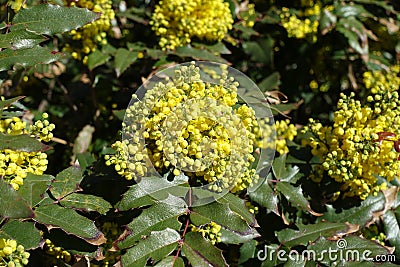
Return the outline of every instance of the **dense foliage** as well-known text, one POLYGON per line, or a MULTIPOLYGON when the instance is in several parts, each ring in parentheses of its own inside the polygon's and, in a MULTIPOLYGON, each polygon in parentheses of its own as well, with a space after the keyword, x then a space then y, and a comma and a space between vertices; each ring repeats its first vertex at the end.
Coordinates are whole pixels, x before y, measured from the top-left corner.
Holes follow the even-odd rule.
POLYGON ((50 0, 0 0, 0 37, 0 266, 360 266, 393 266, 400 263, 400 96, 400 4, 393 0, 300 0, 288 1, 258 0, 189 0, 50 0), (198 68, 201 61, 218 63, 219 71, 198 68), (235 68, 249 77, 234 75, 235 68))

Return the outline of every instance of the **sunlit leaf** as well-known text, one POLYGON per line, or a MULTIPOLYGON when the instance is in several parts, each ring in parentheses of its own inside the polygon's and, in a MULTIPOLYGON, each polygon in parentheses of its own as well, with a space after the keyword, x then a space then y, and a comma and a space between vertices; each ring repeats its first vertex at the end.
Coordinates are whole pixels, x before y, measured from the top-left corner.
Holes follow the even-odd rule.
POLYGON ((185 236, 184 243, 182 247, 182 251, 189 261, 192 266, 200 267, 204 267, 215 266, 215 267, 228 266, 222 254, 222 251, 217 248, 203 238, 200 233, 189 232, 185 236))
POLYGON ((76 29, 88 23, 92 22, 100 17, 100 13, 95 13, 84 8, 62 6, 47 4, 40 4, 38 5, 34 5, 20 10, 15 16, 12 22, 11 30, 13 31, 23 29, 40 34, 44 34, 53 35, 53 34, 67 32, 73 29, 76 29))
POLYGON ((127 251, 121 258, 121 262, 123 267, 141 267, 145 266, 148 259, 150 258, 154 260, 154 261, 158 261, 162 259, 172 252, 177 246, 180 239, 179 233, 174 230, 168 228, 161 231, 155 231, 150 234, 150 236, 145 239, 140 241, 137 245, 127 250, 127 251))

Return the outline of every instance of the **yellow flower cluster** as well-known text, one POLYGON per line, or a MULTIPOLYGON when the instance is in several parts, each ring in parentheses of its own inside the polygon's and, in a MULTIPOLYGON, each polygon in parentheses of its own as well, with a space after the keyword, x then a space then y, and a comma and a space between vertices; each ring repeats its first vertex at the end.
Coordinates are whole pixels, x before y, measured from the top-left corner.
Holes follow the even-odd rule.
MULTIPOLYGON (((298 18, 296 14, 291 14, 288 8, 283 7, 280 16, 282 25, 288 33, 288 37, 293 37, 299 39, 304 39, 310 37, 312 42, 316 42, 319 23, 318 19, 312 20, 308 17, 303 20, 298 18)), ((314 11, 309 10, 304 13, 307 14, 314 11)))
MULTIPOLYGON (((12 185, 15 190, 18 190, 21 185, 23 185, 23 179, 30 173, 38 175, 42 175, 47 168, 48 161, 47 160, 47 154, 40 152, 34 152, 16 151, 9 149, 0 150, 0 175, 4 180, 12 185)), ((48 114, 44 113, 41 120, 36 121, 35 124, 29 127, 26 122, 17 117, 14 117, 0 120, 0 132, 9 135, 15 135, 28 134, 42 141, 48 142, 54 136, 51 132, 55 128, 54 124, 50 124, 48 120, 48 114)))
POLYGON ((337 110, 334 114, 334 126, 325 126, 311 119, 310 124, 305 130, 310 132, 314 135, 307 142, 312 148, 312 153, 320 158, 323 162, 322 166, 316 166, 314 179, 318 181, 322 176, 324 171, 338 182, 343 183, 341 190, 344 197, 351 197, 356 196, 364 200, 369 194, 376 194, 379 190, 387 188, 386 183, 378 184, 377 176, 383 177, 389 182, 400 175, 399 147, 400 129, 400 104, 399 95, 397 91, 400 85, 399 66, 391 67, 391 72, 377 71, 364 73, 364 81, 368 94, 366 103, 362 104, 359 100, 355 100, 353 92, 349 97, 342 94, 337 106, 337 110))
POLYGON ((210 41, 218 41, 222 40, 227 32, 232 28, 233 20, 228 3, 221 0, 193 0, 189 1, 181 0, 162 0, 156 6, 150 23, 153 30, 160 38, 159 44, 163 50, 169 49, 172 50, 179 46, 183 46, 190 43, 193 38, 210 41))
POLYGON ((297 134, 297 129, 294 124, 290 124, 290 122, 287 118, 286 120, 277 121, 275 122, 276 138, 275 142, 276 146, 276 151, 281 155, 285 154, 289 152, 289 148, 287 147, 286 140, 294 141, 293 140, 294 138, 297 134))
POLYGON ((220 234, 221 226, 213 221, 208 224, 202 225, 198 227, 192 225, 191 231, 193 232, 197 232, 201 233, 203 237, 210 241, 214 246, 216 242, 217 243, 220 243, 221 241, 221 232, 220 234))
POLYGON ((259 207, 254 205, 251 201, 247 201, 246 200, 245 205, 249 211, 250 213, 254 214, 258 214, 259 210, 259 207))
POLYGON ((237 88, 238 84, 234 79, 223 74, 219 84, 204 83, 200 78, 199 69, 194 63, 189 66, 184 66, 175 71, 175 78, 164 83, 160 82, 148 90, 143 99, 132 104, 127 110, 124 125, 129 139, 114 144, 117 153, 113 155, 106 155, 106 165, 114 164, 117 172, 129 179, 143 176, 149 174, 153 166, 158 173, 172 172, 175 176, 183 172, 191 179, 191 185, 201 186, 208 185, 208 189, 218 192, 228 188, 233 192, 238 192, 253 184, 258 177, 250 166, 255 160, 253 153, 255 148, 263 148, 267 146, 269 138, 268 131, 264 131, 268 125, 264 120, 257 121, 254 110, 246 105, 237 103, 237 88))
POLYGON ((87 55, 93 52, 97 49, 98 45, 103 45, 107 44, 107 36, 110 32, 111 26, 112 26, 111 21, 114 19, 115 15, 114 11, 112 7, 112 0, 79 0, 75 2, 74 1, 70 4, 82 8, 86 8, 94 12, 101 14, 100 18, 93 22, 85 25, 79 29, 70 31, 71 39, 78 42, 76 44, 70 43, 66 44, 64 50, 71 53, 73 58, 78 60, 82 60, 85 65, 87 62, 87 55))
POLYGON ((55 257, 57 259, 59 259, 67 263, 71 261, 72 257, 70 253, 62 248, 63 247, 58 247, 54 245, 50 239, 46 239, 45 241, 44 248, 45 252, 49 255, 51 255, 55 257))
POLYGON ((22 0, 9 0, 7 4, 9 6, 15 11, 13 12, 18 12, 23 5, 24 1, 22 0))
POLYGON ((25 252, 24 248, 22 245, 18 245, 16 241, 11 239, 7 239, 1 238, 0 241, 0 266, 15 267, 21 267, 28 264, 28 260, 30 256, 30 252, 25 252))

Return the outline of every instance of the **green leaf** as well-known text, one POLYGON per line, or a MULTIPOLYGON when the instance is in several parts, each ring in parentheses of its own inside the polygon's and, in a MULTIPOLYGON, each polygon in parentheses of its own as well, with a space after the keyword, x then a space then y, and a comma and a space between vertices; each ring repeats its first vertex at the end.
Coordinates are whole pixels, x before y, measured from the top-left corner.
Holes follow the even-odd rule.
POLYGON ((94 157, 90 152, 87 151, 82 153, 77 154, 77 158, 79 163, 80 168, 81 166, 82 171, 84 171, 96 161, 94 157))
POLYGON ((202 237, 200 233, 189 232, 185 236, 183 245, 182 250, 186 258, 188 259, 192 266, 201 267, 206 267, 213 266, 217 267, 224 266, 228 266, 222 254, 222 251, 217 248, 209 242, 202 237))
POLYGON ((340 16, 344 18, 353 17, 374 17, 374 15, 373 15, 369 12, 361 5, 354 4, 348 5, 350 4, 345 4, 343 5, 342 4, 335 6, 335 7, 334 11, 337 16, 340 16))
POLYGON ((19 188, 18 193, 26 200, 27 200, 30 206, 33 207, 40 203, 44 197, 44 195, 46 191, 49 187, 51 182, 54 178, 53 176, 44 174, 45 175, 37 175, 29 173, 28 173, 25 179, 24 180, 24 185, 19 188))
POLYGON ((260 186, 255 190, 251 192, 249 192, 249 195, 251 200, 256 202, 263 207, 268 208, 266 209, 275 213, 275 214, 279 214, 278 207, 278 199, 277 195, 271 187, 269 183, 268 184, 268 180, 272 178, 271 172, 268 176, 260 186))
POLYGON ((10 106, 14 103, 24 98, 26 96, 17 96, 19 97, 9 98, 11 99, 1 100, 0 98, 0 112, 6 107, 10 106))
POLYGON ((280 76, 279 72, 274 72, 264 79, 258 84, 258 86, 262 92, 270 91, 278 89, 280 81, 280 76))
POLYGON ((67 32, 73 29, 76 29, 99 18, 101 14, 92 12, 85 8, 81 8, 68 6, 62 6, 47 4, 36 5, 22 9, 16 14, 12 22, 11 31, 23 29, 40 34, 55 35, 53 34, 67 32))
POLYGON ((124 48, 119 48, 116 52, 115 56, 114 65, 117 77, 119 77, 130 65, 136 61, 137 57, 137 53, 133 52, 130 51, 124 48))
POLYGON ((52 184, 51 193, 57 200, 60 200, 66 196, 74 192, 77 192, 81 190, 79 186, 80 183, 82 179, 81 170, 76 167, 72 166, 58 173, 55 179, 52 184))
POLYGON ((151 258, 156 262, 164 258, 172 252, 177 246, 180 239, 179 233, 174 230, 168 228, 161 231, 155 231, 150 234, 151 235, 144 240, 141 240, 137 245, 127 250, 127 251, 121 258, 122 266, 127 267, 141 267, 145 266, 148 259, 151 258))
POLYGON ((300 186, 296 187, 291 184, 288 182, 279 182, 277 183, 276 184, 276 190, 280 193, 294 206, 303 210, 310 211, 308 212, 315 213, 312 210, 308 201, 304 196, 302 188, 300 186))
POLYGON ((289 247, 292 247, 300 245, 307 245, 311 242, 313 242, 321 236, 327 237, 340 236, 357 231, 359 227, 352 225, 342 223, 321 222, 315 224, 303 225, 299 224, 298 226, 299 230, 295 230, 287 228, 280 231, 276 234, 279 241, 283 244, 289 247))
MULTIPOLYGON (((383 214, 383 221, 384 229, 386 234, 386 238, 393 247, 400 248, 400 225, 393 211, 390 210, 383 214)), ((397 257, 400 257, 400 253, 399 249, 396 249, 394 252, 397 257)))
POLYGON ((369 240, 356 236, 349 236, 335 241, 331 241, 321 237, 315 244, 309 245, 307 249, 315 252, 319 262, 320 262, 329 266, 333 266, 341 264, 341 262, 364 262, 364 264, 370 261, 366 258, 371 258, 378 255, 385 255, 390 253, 390 251, 376 242, 369 240), (326 253, 329 251, 333 251, 337 251, 332 253, 326 253))
POLYGON ((146 236, 150 234, 150 232, 162 230, 168 228, 178 230, 181 228, 181 224, 178 220, 179 216, 184 214, 187 212, 186 203, 182 199, 170 196, 166 201, 167 203, 161 202, 157 203, 149 208, 144 210, 140 215, 127 225, 127 229, 126 236, 119 242, 117 244, 118 249, 123 249, 131 246, 141 239, 142 236, 146 236))
POLYGON ((276 179, 280 181, 284 181, 292 183, 296 183, 297 181, 301 176, 301 174, 299 174, 299 168, 296 166, 292 167, 292 166, 286 164, 286 154, 274 159, 272 166, 272 170, 276 179))
POLYGON ((251 241, 244 243, 240 248, 240 253, 239 264, 241 264, 249 260, 250 259, 255 257, 256 251, 257 241, 255 240, 251 240, 251 241))
POLYGON ((100 197, 91 195, 75 193, 73 193, 61 199, 60 204, 66 207, 87 211, 96 211, 100 213, 101 214, 106 214, 112 207, 112 205, 107 201, 100 197))
POLYGON ((224 228, 221 228, 220 233, 221 231, 221 242, 227 244, 239 244, 248 242, 260 236, 256 229, 251 227, 245 232, 239 232, 224 228))
POLYGON ((193 46, 197 48, 204 48, 213 53, 220 54, 231 54, 231 52, 222 42, 218 42, 215 44, 211 45, 207 45, 200 43, 192 43, 193 46))
POLYGON ((190 189, 186 188, 183 188, 182 185, 186 185, 188 181, 188 177, 183 175, 179 175, 171 182, 163 178, 157 177, 147 177, 138 184, 133 185, 124 195, 118 207, 121 210, 126 210, 152 204, 154 203, 154 198, 157 198, 158 200, 167 198, 171 194, 178 196, 185 196, 187 191, 190 189))
POLYGON ((253 234, 254 232, 253 228, 249 226, 246 222, 240 215, 235 212, 231 210, 229 204, 224 204, 217 202, 214 202, 201 206, 194 207, 190 215, 191 221, 196 225, 207 224, 213 221, 220 225, 226 229, 231 231, 236 232, 241 235, 253 234))
POLYGON ((40 43, 46 40, 46 37, 32 32, 27 31, 23 29, 21 30, 14 31, 7 33, 9 34, 1 34, 0 37, 0 48, 10 48, 14 50, 19 49, 29 48, 39 44, 40 43))
POLYGON ((249 225, 253 226, 257 224, 254 215, 251 213, 249 211, 245 204, 244 200, 235 195, 231 194, 232 193, 227 193, 222 197, 217 200, 220 203, 224 204, 228 204, 230 209, 240 215, 249 225))
POLYGON ((5 183, 3 179, 0 179, 0 216, 7 218, 30 218, 34 216, 34 214, 27 201, 22 198, 9 184, 5 183))
POLYGON ((361 55, 368 55, 368 38, 366 33, 366 29, 364 27, 362 23, 353 17, 347 18, 341 18, 338 22, 336 26, 336 30, 343 34, 348 40, 349 44, 355 51, 361 55))
MULTIPOLYGON (((257 251, 257 258, 262 261, 261 267, 273 267, 277 266, 283 262, 282 260, 283 260, 281 256, 278 259, 278 253, 282 253, 278 251, 282 251, 286 253, 286 250, 281 248, 281 246, 276 244, 273 244, 269 245, 264 245, 263 249, 257 251)), ((281 255, 283 256, 284 255, 280 254, 281 255)))
POLYGON ((205 49, 199 49, 189 46, 184 46, 182 47, 178 47, 174 53, 176 55, 183 58, 188 57, 198 60, 204 60, 216 62, 221 63, 228 63, 226 60, 205 49))
POLYGON ((36 152, 48 150, 50 147, 42 143, 36 139, 27 135, 5 135, 7 134, 0 133, 0 150, 8 149, 16 151, 32 152, 36 152))
POLYGON ((369 196, 366 200, 362 201, 360 206, 351 208, 352 209, 343 210, 339 213, 336 213, 335 209, 330 205, 326 205, 327 210, 321 218, 328 221, 339 222, 348 222, 352 224, 357 224, 362 227, 369 222, 373 220, 374 213, 383 210, 385 205, 385 197, 380 191, 377 196, 369 196))
POLYGON ((9 49, 5 49, 2 51, 0 51, 0 71, 11 70, 14 66, 16 67, 20 66, 25 68, 33 66, 37 64, 48 64, 55 61, 59 60, 63 55, 63 53, 54 51, 48 48, 37 46, 32 48, 15 50, 9 49))
POLYGON ((175 258, 174 256, 168 256, 156 264, 155 267, 185 267, 183 259, 179 257, 175 258))
POLYGON ((75 235, 85 240, 89 243, 95 245, 99 245, 104 243, 105 241, 104 235, 97 229, 93 221, 92 221, 87 218, 80 215, 72 209, 65 208, 55 204, 50 205, 42 205, 38 207, 35 211, 36 216, 34 220, 40 223, 47 225, 49 229, 56 227, 60 228, 64 231, 71 234, 75 235))
POLYGON ((89 69, 92 70, 97 67, 104 64, 110 60, 111 56, 107 53, 103 53, 103 52, 99 50, 95 50, 95 51, 89 54, 87 64, 89 69))
POLYGON ((25 250, 33 249, 38 247, 41 240, 41 236, 39 230, 35 228, 34 223, 32 222, 24 222, 17 220, 10 220, 1 228, 0 233, 0 238, 12 239, 16 240, 18 244, 24 245, 25 250))

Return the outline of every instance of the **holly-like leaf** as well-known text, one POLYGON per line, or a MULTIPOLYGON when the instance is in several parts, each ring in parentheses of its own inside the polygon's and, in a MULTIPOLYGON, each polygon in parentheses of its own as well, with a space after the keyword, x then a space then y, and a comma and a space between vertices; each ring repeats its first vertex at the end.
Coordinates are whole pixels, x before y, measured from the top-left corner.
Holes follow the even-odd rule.
POLYGON ((248 242, 260 236, 256 229, 251 227, 245 232, 239 232, 224 228, 221 228, 220 233, 221 231, 221 242, 225 243, 226 244, 240 244, 248 242))
POLYGON ((0 217, 11 218, 29 218, 34 216, 33 212, 27 201, 22 198, 10 185, 4 182, 4 180, 0 179, 0 217))
POLYGON ((12 31, 7 34, 1 34, 0 37, 0 48, 9 48, 14 50, 28 48, 33 47, 46 40, 46 39, 47 38, 42 35, 37 34, 33 32, 30 32, 24 29, 13 31, 12 31))
POLYGON ((24 222, 17 220, 10 220, 1 228, 0 233, 0 238, 11 239, 16 240, 18 244, 24 245, 25 250, 33 249, 38 247, 41 239, 40 231, 36 229, 33 222, 24 222))
POLYGON ((219 202, 223 204, 228 204, 231 210, 235 212, 241 216, 249 225, 254 226, 256 225, 256 221, 254 215, 251 213, 249 211, 245 204, 244 200, 235 195, 231 194, 232 193, 227 193, 222 197, 217 200, 219 202))
POLYGON ((312 242, 316 240, 321 236, 328 237, 341 236, 355 232, 360 228, 356 225, 341 223, 321 222, 316 224, 302 225, 297 225, 299 230, 288 229, 284 229, 280 231, 276 234, 279 241, 288 247, 292 247, 300 245, 307 245, 312 242))
POLYGON ((27 135, 9 135, 1 133, 0 134, 0 150, 9 149, 16 151, 31 152, 36 152, 48 150, 50 147, 42 143, 36 139, 27 135))
POLYGON ((38 5, 34 5, 30 7, 22 9, 16 14, 12 22, 11 31, 19 30, 23 29, 40 34, 55 35, 53 34, 67 32, 73 29, 76 29, 99 18, 101 14, 92 12, 85 8, 71 7, 47 4, 42 4, 38 5))
POLYGON ((114 61, 116 74, 118 78, 131 64, 132 64, 136 61, 137 57, 137 53, 128 50, 123 48, 119 48, 116 52, 114 61))
POLYGON ((182 199, 171 196, 166 200, 166 203, 162 202, 157 203, 149 208, 144 210, 140 215, 127 225, 127 229, 116 245, 119 249, 123 249, 131 246, 141 239, 142 236, 147 236, 153 231, 159 231, 168 228, 179 230, 182 224, 178 220, 179 216, 184 214, 187 212, 186 203, 182 199))
POLYGON ((193 267, 194 266, 199 267, 203 267, 216 266, 214 267, 228 266, 222 254, 222 251, 217 248, 208 241, 203 238, 200 233, 190 232, 185 235, 182 251, 193 267))
POLYGON ((24 199, 28 201, 29 205, 32 207, 36 206, 44 197, 44 195, 46 191, 49 187, 51 182, 54 178, 53 176, 44 174, 45 175, 37 175, 29 173, 28 173, 25 179, 24 180, 24 185, 19 188, 18 192, 24 199))
POLYGON ((133 185, 124 195, 118 207, 121 210, 126 210, 152 204, 154 203, 155 199, 160 200, 165 199, 171 194, 177 196, 185 196, 189 188, 182 187, 183 185, 187 185, 188 177, 184 175, 179 175, 171 182, 166 179, 158 177, 146 177, 138 184, 133 185))
POLYGON ((34 220, 38 222, 46 225, 49 229, 56 228, 60 228, 64 231, 71 234, 75 235, 83 239, 89 243, 94 245, 98 245, 103 244, 106 240, 104 236, 96 227, 93 221, 92 221, 87 218, 80 215, 75 211, 73 209, 65 208, 55 204, 50 205, 42 205, 35 209, 36 218, 35 216, 34 220))
POLYGON ((275 213, 275 214, 279 214, 278 207, 278 199, 277 195, 271 187, 268 182, 268 181, 272 176, 271 172, 263 183, 255 190, 249 193, 249 195, 251 200, 256 202, 263 207, 268 208, 266 209, 275 213))
POLYGON ((52 184, 51 193, 57 200, 60 200, 71 193, 81 191, 79 185, 82 179, 81 170, 76 167, 72 166, 58 173, 55 179, 52 184))
POLYGON ((251 241, 244 243, 240 248, 240 253, 239 264, 241 264, 249 260, 250 259, 255 257, 256 251, 257 241, 255 240, 251 240, 251 241))
POLYGON ((279 192, 294 206, 307 211, 314 215, 319 216, 323 215, 318 213, 317 213, 311 209, 310 205, 308 201, 304 196, 302 188, 300 186, 296 187, 291 184, 288 182, 280 182, 276 183, 276 190, 279 192))
POLYGON ((254 229, 248 225, 246 221, 237 213, 231 210, 230 206, 226 203, 213 202, 208 204, 200 206, 194 207, 190 215, 191 221, 196 225, 200 225, 209 223, 213 221, 220 225, 227 230, 237 233, 244 236, 254 233, 254 229))
POLYGON ((360 206, 351 208, 352 209, 343 210, 339 213, 336 213, 335 209, 331 205, 327 205, 327 210, 321 218, 328 221, 337 222, 348 222, 352 224, 357 224, 362 227, 366 225, 370 222, 373 221, 374 213, 383 210, 385 206, 385 197, 380 191, 377 196, 370 196, 362 202, 360 206))
POLYGON ((89 211, 96 211, 100 213, 101 214, 106 214, 112 207, 112 205, 107 201, 100 197, 92 195, 82 194, 77 193, 73 193, 69 195, 68 195, 61 200, 60 202, 63 206, 80 210, 89 211))
POLYGON ((161 231, 156 231, 152 232, 145 240, 141 240, 137 245, 127 250, 127 251, 121 258, 121 262, 123 267, 141 267, 145 266, 149 258, 153 259, 156 262, 164 258, 172 252, 177 246, 180 239, 179 233, 172 229, 168 228, 161 231))
POLYGON ((92 70, 97 67, 102 65, 109 61, 111 57, 108 53, 103 52, 99 50, 97 50, 89 54, 87 64, 89 69, 92 70))
POLYGON ((183 58, 188 57, 198 60, 204 60, 222 63, 228 63, 226 60, 205 49, 200 49, 189 46, 182 46, 184 47, 179 47, 175 50, 174 54, 178 56, 183 58))
POLYGON ((59 60, 63 55, 63 53, 57 52, 45 47, 36 46, 31 48, 15 50, 11 49, 5 49, 2 51, 0 51, 0 71, 4 71, 12 69, 14 67, 23 67, 25 68, 37 65, 38 64, 48 64, 55 61, 59 60))
POLYGON ((272 166, 272 170, 276 179, 276 180, 289 182, 292 183, 296 183, 297 181, 301 176, 300 174, 299 176, 299 168, 296 166, 287 165, 286 162, 286 154, 284 155, 274 159, 272 166))

